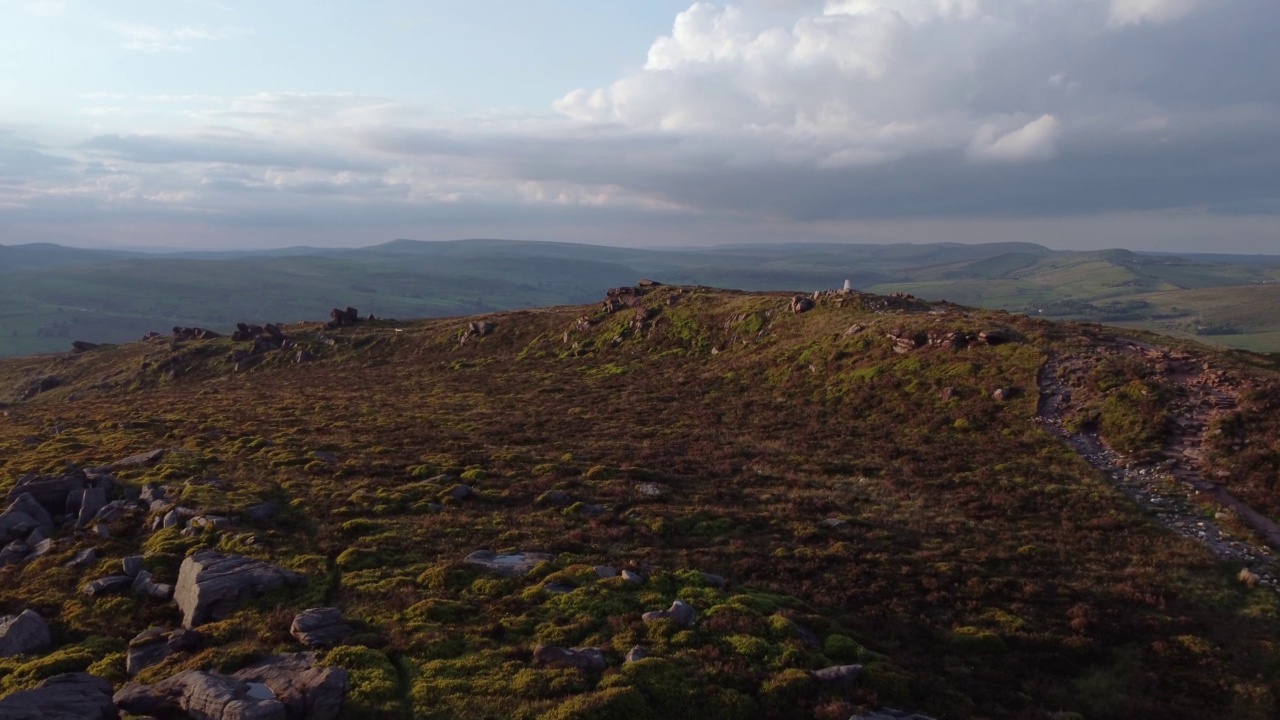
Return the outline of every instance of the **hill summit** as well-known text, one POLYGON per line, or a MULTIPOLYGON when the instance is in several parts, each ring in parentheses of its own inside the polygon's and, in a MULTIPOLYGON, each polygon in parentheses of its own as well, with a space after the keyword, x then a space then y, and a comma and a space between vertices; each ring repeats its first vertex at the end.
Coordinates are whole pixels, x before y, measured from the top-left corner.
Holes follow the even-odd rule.
POLYGON ((894 294, 745 292, 647 282, 611 290, 596 304, 403 322, 336 308, 327 322, 277 325, 246 317, 231 336, 182 326, 139 342, 0 361, 0 475, 9 500, 0 522, 0 717, 31 717, 57 700, 62 717, 465 718, 986 718, 1275 717, 1280 689, 1280 598, 1271 554, 1277 543, 1280 394, 1274 359, 1080 323, 1059 323, 894 294))

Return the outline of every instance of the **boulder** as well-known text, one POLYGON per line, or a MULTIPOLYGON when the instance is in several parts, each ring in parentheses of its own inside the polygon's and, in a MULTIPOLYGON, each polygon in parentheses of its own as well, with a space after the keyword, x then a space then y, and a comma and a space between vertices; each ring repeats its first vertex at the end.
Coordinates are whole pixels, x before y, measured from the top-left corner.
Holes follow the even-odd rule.
POLYGON ((136 555, 123 558, 122 565, 123 573, 131 577, 136 577, 143 571, 144 563, 144 558, 140 555, 136 555))
POLYGON ((124 575, 110 576, 98 579, 84 586, 83 593, 91 597, 118 592, 122 592, 132 586, 134 582, 134 578, 124 575))
POLYGON ((17 615, 0 617, 0 657, 9 657, 34 653, 49 649, 52 645, 51 635, 47 624, 40 615, 28 609, 17 615))
POLYGON ((41 526, 36 519, 20 510, 7 510, 0 517, 0 543, 9 543, 28 536, 34 530, 41 526))
POLYGON ((337 717, 350 687, 350 679, 346 670, 330 667, 317 667, 315 653, 295 653, 270 657, 235 673, 234 677, 244 682, 263 686, 271 691, 285 706, 288 720, 332 720, 337 717))
POLYGON ((100 487, 85 488, 82 495, 76 523, 77 527, 83 528, 89 525, 97 515, 107 504, 107 493, 105 487, 100 487))
POLYGON ((52 532, 54 525, 51 515, 30 493, 24 492, 17 496, 5 511, 5 516, 12 512, 25 514, 37 523, 40 528, 47 534, 52 532))
POLYGON ((862 665, 845 665, 841 666, 832 666, 820 669, 812 672, 814 679, 821 683, 828 684, 850 684, 856 681, 859 676, 862 669, 862 665))
POLYGON ((219 674, 197 670, 190 670, 150 686, 133 683, 127 685, 114 695, 114 703, 120 710, 137 715, 170 716, 185 716, 194 720, 287 720, 285 705, 274 697, 262 698, 245 682, 219 674))
POLYGON ((183 614, 183 627, 192 628, 204 623, 223 619, 243 601, 251 597, 303 582, 302 576, 272 564, 238 555, 226 555, 210 549, 188 556, 181 565, 174 598, 183 614))
POLYGON ((0 720, 114 720, 120 717, 112 700, 112 684, 106 680, 81 672, 57 675, 44 681, 34 689, 16 692, 0 700, 0 720))
POLYGON ((478 550, 467 556, 462 562, 480 570, 508 577, 524 576, 540 563, 553 560, 553 556, 545 553, 516 553, 499 555, 487 550, 478 550))
POLYGON ((251 505, 245 511, 245 516, 252 522, 262 524, 268 523, 274 519, 278 512, 278 508, 275 503, 267 502, 251 505))
POLYGON ((649 657, 648 651, 643 646, 637 645, 631 648, 624 657, 624 663, 633 663, 648 657, 649 657))
POLYGON ((165 602, 171 599, 174 593, 174 585, 153 582, 150 571, 142 570, 134 577, 131 587, 132 591, 137 594, 146 595, 165 602))
POLYGON ((94 548, 88 548, 77 553, 72 559, 65 563, 65 567, 82 567, 91 564, 97 560, 98 556, 98 551, 94 548))
POLYGON ((797 296, 792 299, 791 305, 791 309, 794 314, 800 314, 812 310, 815 306, 814 301, 810 298, 801 296, 797 296))
POLYGON ((639 573, 628 569, 623 569, 620 574, 623 580, 629 584, 638 585, 645 583, 645 577, 639 573))
POLYGON ((54 477, 40 477, 29 475, 19 479, 18 484, 7 494, 7 501, 14 502, 24 493, 30 494, 51 516, 64 513, 68 496, 71 492, 81 490, 85 487, 86 481, 83 474, 75 473, 54 477))
POLYGON ((289 631, 300 643, 309 648, 332 647, 353 634, 353 629, 342 620, 342 614, 339 608, 327 607, 329 608, 313 608, 305 610, 294 618, 289 631))
POLYGON ((14 540, 0 549, 0 567, 18 564, 24 562, 32 550, 25 540, 14 540))
POLYGON ((641 618, 647 623, 662 620, 669 620, 680 627, 688 628, 693 625, 697 617, 697 610, 680 600, 675 600, 668 610, 646 612, 641 618))
POLYGON ((606 666, 604 655, 598 648, 577 648, 573 649, 538 645, 533 652, 533 660, 535 664, 546 667, 557 668, 572 668, 587 672, 599 672, 604 670, 606 666))

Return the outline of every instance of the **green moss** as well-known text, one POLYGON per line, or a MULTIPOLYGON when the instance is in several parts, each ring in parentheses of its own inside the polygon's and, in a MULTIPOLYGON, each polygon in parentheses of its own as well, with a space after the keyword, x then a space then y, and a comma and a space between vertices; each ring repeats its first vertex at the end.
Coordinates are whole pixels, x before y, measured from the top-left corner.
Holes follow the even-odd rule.
POLYGON ((673 717, 657 714, 646 704, 644 696, 634 688, 610 688, 600 691, 575 697, 563 703, 551 711, 542 715, 540 720, 657 720, 661 717, 673 717))
POLYGON ((386 655, 369 647, 351 645, 335 647, 322 660, 322 665, 343 668, 350 674, 350 690, 347 701, 347 716, 364 717, 382 717, 381 713, 388 713, 394 711, 400 692, 399 682, 395 667, 386 655))
POLYGON ((824 640, 823 652, 825 656, 838 663, 852 663, 864 659, 865 648, 852 639, 842 635, 830 635, 824 640))

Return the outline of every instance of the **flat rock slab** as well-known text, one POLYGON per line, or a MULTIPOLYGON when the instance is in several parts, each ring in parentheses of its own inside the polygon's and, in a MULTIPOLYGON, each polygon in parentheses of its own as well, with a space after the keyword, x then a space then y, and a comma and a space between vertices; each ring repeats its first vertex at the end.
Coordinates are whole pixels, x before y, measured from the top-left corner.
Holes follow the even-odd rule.
POLYGON ((38 614, 28 609, 17 615, 0 617, 0 657, 10 657, 48 650, 52 645, 51 635, 46 621, 38 614))
POLYGON ((535 664, 545 667, 577 669, 586 672, 599 672, 605 669, 606 663, 603 653, 597 648, 567 648, 538 645, 533 652, 533 660, 535 664))
POLYGON ((167 452, 165 449, 157 449, 130 456, 113 463, 109 468, 116 469, 147 466, 152 465, 160 461, 164 457, 167 452))
POLYGON ((555 556, 545 553, 526 552, 499 555, 487 550, 479 550, 468 555, 463 562, 468 565, 484 571, 508 577, 515 577, 525 575, 540 563, 552 561, 555 556))
POLYGON ((58 675, 46 680, 34 689, 14 693, 0 700, 0 720, 115 720, 119 716, 112 699, 112 686, 109 681, 82 672, 58 675))
POLYGON ((227 555, 207 549, 188 557, 182 563, 173 597, 183 614, 183 626, 189 628, 225 618, 243 601, 287 586, 300 584, 305 581, 302 576, 269 563, 238 555, 227 555))

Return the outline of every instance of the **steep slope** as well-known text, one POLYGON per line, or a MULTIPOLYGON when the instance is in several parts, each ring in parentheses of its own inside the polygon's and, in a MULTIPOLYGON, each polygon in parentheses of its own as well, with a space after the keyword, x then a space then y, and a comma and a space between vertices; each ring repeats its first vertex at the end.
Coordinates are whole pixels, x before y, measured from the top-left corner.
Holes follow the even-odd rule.
MULTIPOLYGON (((176 627, 181 616, 176 605, 135 593, 85 595, 80 589, 138 553, 156 583, 179 584, 184 557, 205 549, 251 557, 300 573, 305 584, 271 591, 198 628, 202 639, 136 676, 148 684, 193 668, 232 673, 267 653, 298 650, 289 622, 305 607, 337 606, 354 634, 323 661, 351 672, 344 717, 680 717, 844 718, 888 705, 950 718, 1273 717, 1277 711, 1280 604, 1265 556, 1221 558, 1195 534, 1175 531, 1045 426, 1041 395, 1045 364, 1089 358, 1061 376, 1075 406, 1058 414, 1069 433, 1094 433, 1140 468, 1187 438, 1170 426, 1188 368, 1208 366, 1236 403, 1205 422, 1233 441, 1209 446, 1229 472, 1211 477, 1265 514, 1277 513, 1275 497, 1247 473, 1276 457, 1278 436, 1247 421, 1268 411, 1275 371, 1254 357, 1124 339, 1096 326, 1064 325, 903 297, 832 293, 802 302, 787 294, 651 286, 612 292, 605 304, 411 322, 367 321, 334 329, 296 324, 252 355, 250 341, 161 339, 54 357, 0 362, 0 476, 12 487, 27 473, 62 478, 156 448, 166 452, 112 468, 120 512, 79 529, 57 528, 47 553, 0 568, 0 606, 9 614, 32 608, 51 621, 55 651, 0 661, 0 688, 18 691, 56 672, 86 668, 123 686, 129 639, 151 626, 176 627), (696 619, 649 616, 678 600, 695 609, 696 619), (560 654, 547 648, 599 649, 601 656, 560 654), (100 559, 67 565, 91 546, 100 559), (159 504, 128 501, 144 489, 159 504), (627 662, 636 645, 651 657, 627 662)), ((1260 548, 1260 538, 1224 515, 1225 541, 1260 548)))

